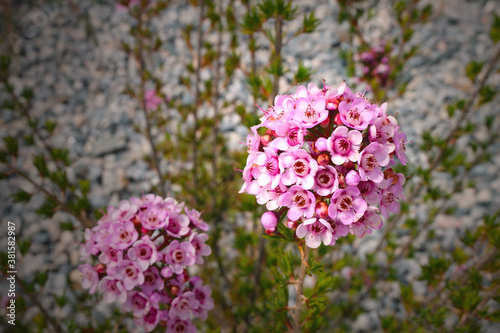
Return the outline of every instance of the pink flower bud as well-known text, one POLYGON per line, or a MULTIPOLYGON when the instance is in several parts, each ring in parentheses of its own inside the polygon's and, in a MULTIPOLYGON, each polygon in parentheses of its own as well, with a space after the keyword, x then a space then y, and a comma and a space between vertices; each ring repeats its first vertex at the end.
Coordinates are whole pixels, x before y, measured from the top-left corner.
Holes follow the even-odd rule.
POLYGON ((317 161, 320 166, 325 166, 329 164, 330 162, 330 158, 328 154, 322 154, 318 156, 317 161))
POLYGON ((106 266, 104 264, 100 263, 94 266, 94 267, 96 271, 100 274, 104 273, 106 270, 106 266))
POLYGON ((348 172, 345 177, 345 181, 348 185, 352 186, 356 186, 358 185, 360 181, 360 177, 358 173, 354 170, 352 170, 348 172))
POLYGON ((276 228, 277 224, 277 217, 275 213, 270 211, 268 211, 263 214, 261 218, 261 222, 264 228, 267 230, 269 229, 272 233, 276 228))
POLYGON ((336 99, 328 99, 326 105, 326 109, 331 110, 336 110, 338 109, 339 101, 336 99))
POLYGON ((340 125, 342 125, 343 124, 341 120, 340 114, 338 113, 337 113, 334 118, 334 120, 335 124, 340 125))
POLYGON ((324 201, 320 201, 316 203, 315 209, 316 213, 320 218, 324 218, 328 217, 328 206, 324 201))
POLYGON ((328 140, 325 138, 319 138, 319 139, 315 141, 314 146, 319 152, 323 152, 328 150, 328 140))
POLYGON ((293 230, 296 230, 298 226, 298 222, 296 221, 288 220, 287 223, 287 227, 293 230))
POLYGON ((320 123, 320 126, 323 128, 325 128, 329 126, 330 122, 330 118, 326 118, 323 122, 320 123))
POLYGON ((261 136, 261 138, 260 139, 263 146, 267 147, 267 146, 272 140, 271 136, 266 134, 266 135, 261 136))

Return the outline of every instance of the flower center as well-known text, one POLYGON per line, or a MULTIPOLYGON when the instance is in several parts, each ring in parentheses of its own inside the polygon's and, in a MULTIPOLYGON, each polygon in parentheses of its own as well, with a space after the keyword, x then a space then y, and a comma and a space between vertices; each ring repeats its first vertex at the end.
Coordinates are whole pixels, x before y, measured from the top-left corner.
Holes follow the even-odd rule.
POLYGON ((153 272, 147 271, 148 272, 144 272, 144 278, 145 284, 149 284, 149 285, 153 284, 155 280, 155 276, 153 272))
POLYGON ((174 251, 172 256, 176 262, 182 262, 184 259, 184 255, 183 251, 182 251, 178 249, 174 251))
POLYGON ((146 302, 147 302, 145 298, 141 296, 136 294, 133 300, 135 307, 140 308, 144 308, 146 306, 146 302))
POLYGON ((361 121, 360 120, 360 114, 358 110, 356 109, 352 110, 350 110, 347 115, 347 117, 349 121, 350 124, 358 125, 361 121))
POLYGON ((315 223, 315 224, 311 226, 311 231, 314 233, 319 234, 317 233, 322 233, 325 228, 322 224, 318 223, 315 223))
POLYGON ((293 171, 299 176, 304 176, 308 174, 310 168, 308 163, 307 160, 303 159, 298 159, 294 162, 293 167, 293 171))
POLYGON ((296 193, 293 201, 296 207, 297 206, 298 208, 302 208, 309 204, 309 198, 302 193, 296 193))
POLYGON ((134 267, 130 266, 125 269, 125 275, 130 278, 135 278, 137 274, 137 270, 134 267))
POLYGON ((343 197, 339 198, 339 199, 337 202, 337 206, 339 210, 345 211, 350 210, 353 206, 353 201, 350 195, 344 195, 343 197))
POLYGON ((342 137, 340 138, 335 139, 334 146, 335 151, 341 154, 345 154, 350 150, 351 146, 349 141, 345 138, 342 137))
POLYGON ((316 180, 318 185, 325 188, 329 187, 333 184, 334 180, 334 178, 332 174, 328 171, 326 170, 322 170, 317 173, 316 180))
POLYGON ((142 246, 139 250, 138 252, 139 256, 140 257, 144 259, 148 259, 151 255, 151 251, 152 252, 150 248, 146 246, 142 246))
POLYGON ((394 194, 390 192, 385 192, 383 196, 383 201, 385 205, 389 205, 393 203, 395 200, 394 194))
POLYGON ((287 136, 287 140, 289 145, 294 146, 298 144, 298 129, 292 129, 288 132, 287 136))
POLYGON ((267 172, 273 176, 279 173, 279 169, 278 162, 277 158, 273 157, 269 159, 268 160, 265 165, 265 168, 267 172))
POLYGON ((361 162, 363 169, 367 170, 371 170, 375 169, 378 165, 376 158, 373 154, 364 154, 364 155, 361 162))

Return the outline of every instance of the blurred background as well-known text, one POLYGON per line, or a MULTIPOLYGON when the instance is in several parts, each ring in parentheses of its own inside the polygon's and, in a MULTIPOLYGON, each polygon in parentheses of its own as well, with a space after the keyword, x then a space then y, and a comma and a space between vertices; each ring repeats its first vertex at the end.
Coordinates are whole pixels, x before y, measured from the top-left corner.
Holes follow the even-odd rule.
MULTIPOLYGON (((408 175, 405 204, 384 227, 361 239, 350 237, 329 250, 321 249, 314 255, 331 277, 331 287, 313 307, 303 331, 334 332, 409 331, 418 332, 495 332, 499 330, 498 266, 500 187, 499 90, 498 52, 500 1, 441 0, 437 1, 292 1, 288 8, 266 8, 262 3, 288 4, 282 1, 135 1, 64 0, 20 1, 0 0, 1 108, 0 251, 7 252, 7 221, 16 222, 18 277, 16 327, 18 332, 132 332, 138 329, 113 306, 102 304, 97 295, 88 296, 80 285, 78 248, 85 228, 93 226, 107 206, 116 206, 120 200, 152 192, 174 197, 203 212, 203 217, 211 226, 210 236, 213 255, 201 273, 214 291, 216 306, 205 323, 197 323, 201 332, 246 332, 285 331, 277 322, 286 321, 285 303, 274 303, 273 272, 284 250, 295 252, 284 243, 264 238, 259 219, 264 211, 249 194, 238 194, 242 184, 241 173, 247 156, 245 140, 258 119, 277 94, 294 94, 297 84, 336 85, 343 81, 378 104, 388 101, 388 114, 395 115, 410 141, 407 146, 409 165, 398 170, 408 175)), ((15 331, 5 322, 7 281, 1 278, 1 326, 5 332, 15 331)), ((305 284, 313 290, 319 279, 312 274, 305 284)))

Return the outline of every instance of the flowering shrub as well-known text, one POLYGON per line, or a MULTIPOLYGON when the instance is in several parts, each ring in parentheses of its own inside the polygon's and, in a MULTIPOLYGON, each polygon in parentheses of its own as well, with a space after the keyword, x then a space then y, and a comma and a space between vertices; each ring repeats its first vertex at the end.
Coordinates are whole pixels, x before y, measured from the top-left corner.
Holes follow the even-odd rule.
POLYGON ((208 235, 195 230, 208 231, 208 226, 200 217, 200 213, 195 210, 189 210, 170 197, 164 199, 152 193, 139 198, 121 201, 117 208, 109 207, 107 212, 92 229, 87 229, 85 233, 85 242, 81 245, 80 252, 83 259, 91 258, 99 263, 93 266, 87 263, 80 265, 79 270, 83 274, 82 285, 91 295, 98 290, 103 294, 104 301, 108 303, 118 301, 124 310, 133 314, 136 324, 143 327, 148 333, 159 324, 167 326, 167 332, 196 332, 195 326, 190 321, 191 315, 206 321, 208 311, 214 307, 211 288, 205 285, 199 277, 189 277, 187 267, 204 263, 203 257, 211 254, 211 249, 206 243, 208 235))
POLYGON ((307 88, 300 85, 294 95, 277 95, 274 105, 265 110, 260 124, 251 128, 252 132, 247 139, 249 155, 243 173, 244 183, 240 191, 255 195, 259 204, 265 204, 268 210, 262 217, 261 221, 268 234, 274 235, 279 222, 286 215, 288 228, 294 229, 297 238, 304 238, 307 246, 317 248, 320 244, 333 245, 337 239, 350 233, 358 237, 362 237, 383 225, 381 215, 387 219, 389 212, 397 213, 400 208, 398 201, 403 198, 404 175, 393 171, 391 167, 398 159, 404 166, 407 162, 405 151, 406 135, 401 130, 396 119, 386 113, 387 104, 377 105, 371 103, 361 94, 354 94, 343 82, 335 88, 326 85, 321 89, 311 82, 307 88))
POLYGON ((389 76, 391 72, 390 59, 390 54, 386 51, 386 42, 381 42, 380 44, 357 54, 354 57, 359 66, 360 74, 360 80, 365 80, 369 83, 373 81, 377 83, 380 88, 389 88, 389 76))

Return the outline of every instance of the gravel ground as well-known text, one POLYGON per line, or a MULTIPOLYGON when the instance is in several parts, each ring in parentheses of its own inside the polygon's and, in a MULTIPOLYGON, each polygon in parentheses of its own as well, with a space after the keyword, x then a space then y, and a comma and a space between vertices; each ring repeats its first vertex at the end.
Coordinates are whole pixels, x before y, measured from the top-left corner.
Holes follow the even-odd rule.
MULTIPOLYGON (((126 39, 131 20, 123 13, 117 12, 113 5, 97 1, 81 0, 74 7, 63 1, 46 1, 32 6, 24 2, 16 6, 16 34, 22 38, 18 40, 19 55, 13 63, 14 73, 10 79, 18 93, 24 85, 34 87, 35 97, 33 112, 42 119, 57 118, 58 126, 52 144, 69 147, 75 162, 70 171, 70 176, 87 178, 92 181, 91 199, 95 206, 115 205, 120 200, 149 189, 156 176, 141 157, 151 149, 145 139, 133 131, 132 126, 143 121, 136 105, 122 93, 128 81, 137 82, 133 61, 120 51, 120 41, 126 39)), ((403 97, 389 102, 389 113, 399 113, 398 120, 413 144, 407 148, 411 164, 425 164, 425 155, 418 149, 422 132, 430 129, 433 133, 444 133, 451 127, 445 110, 448 103, 471 92, 472 87, 464 72, 465 65, 472 60, 486 60, 493 50, 488 35, 492 10, 498 10, 498 2, 488 1, 434 1, 434 13, 429 23, 416 30, 412 43, 421 47, 421 53, 408 62, 404 75, 409 81, 408 90, 403 97)), ((48 269, 50 276, 45 294, 62 292, 68 282, 66 276, 72 281, 78 281, 78 258, 77 243, 82 233, 61 232, 54 222, 64 222, 64 216, 57 214, 50 220, 38 218, 32 208, 40 204, 43 196, 35 196, 29 205, 11 203, 9 196, 16 191, 19 180, 12 177, 3 181, 0 196, 1 230, 6 230, 7 219, 18 223, 18 237, 31 237, 33 241, 30 251, 19 264, 19 275, 29 280, 37 270, 48 269)), ((494 163, 476 165, 471 174, 477 186, 452 196, 452 204, 458 208, 454 217, 439 215, 434 226, 437 237, 432 244, 415 244, 423 255, 403 262, 398 269, 407 280, 417 277, 426 253, 452 249, 463 228, 476 225, 485 213, 492 212, 500 206, 500 142, 491 147, 494 163)), ((323 79, 333 84, 346 78, 346 68, 338 54, 347 28, 336 23, 338 8, 335 1, 321 0, 314 7, 322 22, 316 33, 295 38, 284 48, 285 62, 295 65, 299 59, 314 69, 313 81, 319 83, 323 79)), ((162 75, 167 83, 163 90, 170 97, 183 97, 187 102, 191 96, 184 96, 175 79, 181 74, 189 54, 179 34, 181 25, 197 22, 197 12, 180 1, 175 1, 171 10, 165 13, 158 30, 165 43, 157 60, 165 65, 162 75)), ((358 318, 353 327, 355 331, 380 330, 378 315, 381 306, 391 310, 395 305, 390 302, 399 296, 393 287, 383 304, 364 304, 370 311, 358 318)), ((0 137, 15 135, 25 130, 25 123, 3 109, 0 121, 0 137)), ((239 117, 229 111, 222 122, 222 129, 238 143, 248 130, 239 125, 239 117)), ((386 18, 387 12, 379 11, 377 22, 368 37, 376 40, 390 34, 394 28, 386 18)), ((236 75, 235 83, 224 93, 228 101, 247 100, 243 75, 236 75)), ((361 255, 377 242, 377 232, 355 245, 361 255)), ((471 116, 478 120, 497 111, 492 104, 471 116)), ((459 149, 467 150, 471 137, 466 136, 456 143, 459 149)), ((294 87, 286 76, 282 82, 283 94, 294 87)), ((450 180, 444 175, 438 179, 444 188, 451 186, 450 180)), ((313 9, 308 0, 301 0, 296 3, 307 10, 313 9)), ((416 205, 415 215, 424 214, 426 206, 416 205)), ((49 297, 41 300, 49 308, 54 308, 49 297)), ((64 308, 55 315, 62 317, 70 315, 64 308)), ((480 138, 483 132, 480 127, 474 135, 480 138)), ((4 249, 7 243, 3 236, 0 245, 4 249)), ((33 152, 29 151, 22 157, 29 164, 27 157, 33 152)), ((23 184, 24 190, 30 190, 29 184, 23 184)))

